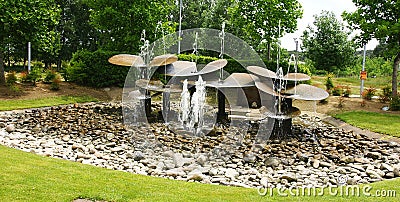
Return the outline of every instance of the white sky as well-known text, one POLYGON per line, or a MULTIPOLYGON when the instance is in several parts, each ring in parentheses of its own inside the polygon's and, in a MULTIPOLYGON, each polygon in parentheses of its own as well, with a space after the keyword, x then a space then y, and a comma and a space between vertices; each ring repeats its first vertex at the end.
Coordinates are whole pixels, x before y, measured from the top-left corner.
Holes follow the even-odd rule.
MULTIPOLYGON (((282 37, 281 40, 282 47, 288 50, 295 50, 295 45, 294 38, 300 38, 303 32, 308 25, 312 25, 314 21, 314 14, 320 15, 322 10, 333 11, 338 19, 342 21, 341 14, 345 11, 352 12, 356 10, 355 6, 351 0, 297 0, 302 4, 303 10, 303 18, 298 20, 297 32, 293 33, 287 34, 282 37)), ((375 40, 371 40, 367 45, 367 49, 370 50, 374 49, 378 42, 375 40)), ((301 40, 300 43, 301 45, 301 40)))

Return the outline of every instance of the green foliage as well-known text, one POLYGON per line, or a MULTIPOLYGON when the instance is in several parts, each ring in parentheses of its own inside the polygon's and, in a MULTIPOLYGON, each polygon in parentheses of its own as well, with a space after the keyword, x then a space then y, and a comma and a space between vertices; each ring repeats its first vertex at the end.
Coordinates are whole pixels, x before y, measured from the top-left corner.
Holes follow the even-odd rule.
POLYGON ((398 95, 397 97, 393 97, 390 102, 390 110, 395 111, 399 111, 400 109, 400 99, 398 95))
POLYGON ((391 87, 389 86, 385 86, 387 87, 382 88, 382 92, 379 95, 379 101, 383 103, 385 103, 391 100, 391 96, 392 94, 391 87))
POLYGON ((51 90, 56 91, 60 89, 60 84, 62 81, 61 75, 57 74, 55 74, 55 77, 51 80, 50 89, 51 90))
POLYGON ((375 94, 376 93, 376 89, 372 87, 370 88, 366 88, 362 93, 362 97, 367 100, 372 100, 372 98, 375 94))
POLYGON ((32 82, 33 84, 34 85, 42 79, 43 70, 44 69, 39 66, 33 66, 31 70, 27 76, 27 78, 26 78, 28 82, 32 82))
POLYGON ((16 72, 14 71, 10 72, 7 74, 6 80, 6 84, 9 86, 11 86, 15 85, 15 84, 18 79, 16 75, 16 72))
POLYGON ((75 82, 79 84, 84 85, 95 87, 103 87, 117 85, 122 87, 124 84, 126 76, 129 70, 129 67, 126 67, 113 65, 108 62, 108 58, 118 53, 115 52, 99 50, 92 52, 86 50, 82 50, 75 53, 71 61, 71 66, 66 68, 66 73, 68 81, 75 82))
POLYGON ((44 83, 48 83, 47 84, 52 82, 56 77, 57 76, 57 72, 55 70, 49 69, 45 71, 44 80, 43 78, 44 83))
MULTIPOLYGON (((59 9, 53 0, 40 1, 26 0, 17 0, 13 1, 7 0, 0 0, 0 9, 2 12, 0 26, 0 61, 3 61, 4 57, 4 52, 7 44, 9 50, 15 50, 13 56, 16 58, 23 58, 25 55, 26 48, 28 41, 32 42, 32 48, 40 52, 46 52, 48 53, 53 52, 57 49, 55 45, 58 39, 58 35, 54 32, 54 28, 57 23, 59 16, 59 9)), ((4 67, 2 62, 0 64, 0 84, 2 84, 4 80, 4 67)))
POLYGON ((265 44, 272 44, 275 40, 283 35, 283 33, 290 33, 295 31, 297 26, 297 19, 301 18, 303 13, 301 5, 297 0, 283 0, 279 1, 271 0, 243 0, 241 1, 233 1, 233 5, 228 10, 229 19, 227 28, 229 32, 239 37, 245 41, 256 50, 260 50, 259 45, 263 46, 265 44), (281 32, 279 34, 279 24, 281 32))
POLYGON ((331 91, 332 95, 335 96, 341 96, 343 93, 343 88, 340 86, 335 86, 331 91))
POLYGON ((323 70, 329 72, 337 72, 337 70, 344 70, 348 66, 354 64, 354 60, 355 46, 353 42, 348 40, 349 35, 350 34, 344 31, 344 27, 337 19, 333 12, 323 11, 319 16, 315 15, 314 27, 310 27, 303 33, 302 37, 304 53, 307 58, 313 61, 314 67, 318 70, 323 70))
MULTIPOLYGON (((86 0, 90 8, 90 23, 98 33, 102 33, 98 37, 98 48, 103 50, 125 52, 138 52, 139 50, 141 35, 143 30, 146 30, 146 40, 153 41, 159 37, 154 36, 161 33, 156 33, 157 23, 168 21, 170 17, 172 8, 175 7, 175 2, 170 2, 163 0, 137 0, 133 1, 129 0, 108 1, 86 0)), ((176 29, 168 27, 164 30, 174 30, 176 29)))
POLYGON ((330 92, 332 88, 333 90, 334 86, 332 79, 334 76, 333 74, 327 74, 325 82, 325 86, 327 91, 330 92))
POLYGON ((378 39, 383 46, 377 48, 381 49, 379 55, 383 54, 390 58, 390 56, 394 58, 392 72, 392 96, 397 97, 397 77, 398 67, 400 63, 400 19, 398 15, 400 12, 400 2, 392 0, 388 1, 362 0, 364 1, 353 0, 353 2, 357 8, 357 10, 351 13, 345 12, 343 14, 344 19, 348 22, 351 27, 357 29, 361 30, 361 32, 357 39, 360 45, 365 44, 372 38, 378 39))

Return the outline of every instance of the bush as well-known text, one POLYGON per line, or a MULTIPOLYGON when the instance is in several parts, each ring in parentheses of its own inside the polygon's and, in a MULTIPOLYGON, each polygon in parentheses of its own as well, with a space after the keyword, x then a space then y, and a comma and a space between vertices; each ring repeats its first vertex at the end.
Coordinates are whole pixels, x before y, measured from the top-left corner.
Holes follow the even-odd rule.
POLYGON ((110 64, 108 60, 110 57, 119 53, 115 52, 99 50, 92 52, 86 50, 82 50, 75 52, 69 66, 67 66, 65 72, 67 81, 75 82, 79 84, 84 85, 95 87, 103 87, 117 85, 121 87, 124 85, 125 79, 129 71, 130 67, 118 66, 110 64))
POLYGON ((57 77, 57 72, 54 70, 49 69, 47 70, 46 70, 43 82, 48 84, 53 82, 52 81, 57 77))
POLYGON ((28 82, 28 75, 27 71, 22 71, 20 74, 20 81, 24 83, 27 82, 28 82))
POLYGON ((343 86, 343 97, 349 97, 351 93, 351 88, 348 86, 343 86))
POLYGON ((50 89, 51 90, 52 90, 56 91, 60 89, 60 84, 62 81, 61 75, 57 74, 55 74, 55 76, 51 82, 50 89))
POLYGON ((390 102, 390 110, 395 111, 399 111, 400 109, 400 100, 399 96, 392 98, 390 102))
POLYGON ((14 71, 12 71, 8 73, 6 79, 6 84, 9 86, 13 86, 16 82, 18 79, 16 75, 16 72, 14 71))
POLYGON ((325 85, 327 91, 330 92, 331 90, 332 88, 333 90, 334 86, 332 79, 334 76, 334 75, 330 73, 331 74, 327 74, 326 76, 325 85))
POLYGON ((338 86, 332 88, 334 89, 331 89, 331 92, 333 96, 341 96, 343 94, 343 90, 342 86, 338 85, 338 86))
POLYGON ((376 89, 371 87, 372 88, 368 88, 362 92, 362 97, 367 100, 372 100, 372 97, 375 95, 376 89))
POLYGON ((43 69, 38 66, 33 67, 32 69, 27 76, 27 81, 32 82, 34 86, 35 84, 36 86, 36 83, 40 81, 42 78, 43 69))
POLYGON ((391 99, 392 94, 391 87, 389 86, 387 86, 383 88, 382 89, 383 92, 379 94, 379 100, 381 103, 385 103, 390 101, 391 99))

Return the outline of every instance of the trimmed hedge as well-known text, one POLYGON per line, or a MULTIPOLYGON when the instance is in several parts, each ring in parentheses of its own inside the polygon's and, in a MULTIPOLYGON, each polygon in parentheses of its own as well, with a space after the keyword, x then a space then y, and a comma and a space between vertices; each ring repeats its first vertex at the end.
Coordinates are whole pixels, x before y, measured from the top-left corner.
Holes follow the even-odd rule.
POLYGON ((66 73, 65 71, 66 79, 69 81, 84 85, 95 87, 120 86, 121 88, 124 84, 127 73, 128 74, 130 67, 118 66, 110 64, 107 60, 112 56, 118 54, 117 52, 98 50, 94 52, 91 52, 87 50, 82 50, 75 52, 72 58, 70 66, 66 68, 66 73))

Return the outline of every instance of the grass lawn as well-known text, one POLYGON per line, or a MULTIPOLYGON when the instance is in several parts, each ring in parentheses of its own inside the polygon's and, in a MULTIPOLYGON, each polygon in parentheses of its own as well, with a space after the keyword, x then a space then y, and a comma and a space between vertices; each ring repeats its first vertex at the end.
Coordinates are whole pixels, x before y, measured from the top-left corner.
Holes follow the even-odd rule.
POLYGON ((88 96, 59 96, 55 97, 48 97, 39 99, 23 100, 4 100, 0 101, 0 111, 3 111, 21 109, 34 108, 52 106, 68 104, 77 103, 91 102, 95 102, 99 101, 95 98, 88 96))
POLYGON ((349 112, 345 112, 333 115, 335 117, 354 126, 372 131, 383 134, 386 134, 398 137, 400 137, 400 115, 385 114, 381 113, 361 111, 351 111, 349 112))
MULTIPOLYGON (((349 86, 352 94, 359 94, 361 81, 358 77, 342 77, 340 78, 333 78, 333 82, 334 86, 340 85, 345 86, 349 86)), ((364 87, 367 88, 373 87, 373 88, 377 89, 376 95, 378 95, 382 88, 386 87, 391 85, 391 77, 389 76, 384 76, 380 77, 372 78, 368 78, 365 81, 364 87)), ((312 84, 318 85, 320 87, 325 89, 325 81, 326 77, 324 76, 312 76, 312 84)))
MULTIPOLYGON (((111 201, 317 201, 375 201, 379 200, 392 201, 399 201, 399 196, 384 198, 380 197, 364 196, 361 191, 361 197, 337 196, 333 196, 329 195, 328 189, 325 189, 324 196, 306 196, 300 197, 292 196, 286 197, 277 195, 277 190, 274 191, 274 196, 260 196, 256 189, 252 189, 195 183, 191 183, 180 181, 137 175, 119 171, 115 171, 63 160, 46 157, 24 152, 18 150, 0 146, 0 201, 71 201, 77 198, 86 198, 111 201)), ((399 179, 371 184, 372 189, 367 192, 371 194, 375 194, 377 190, 393 190, 400 194, 399 179)))

